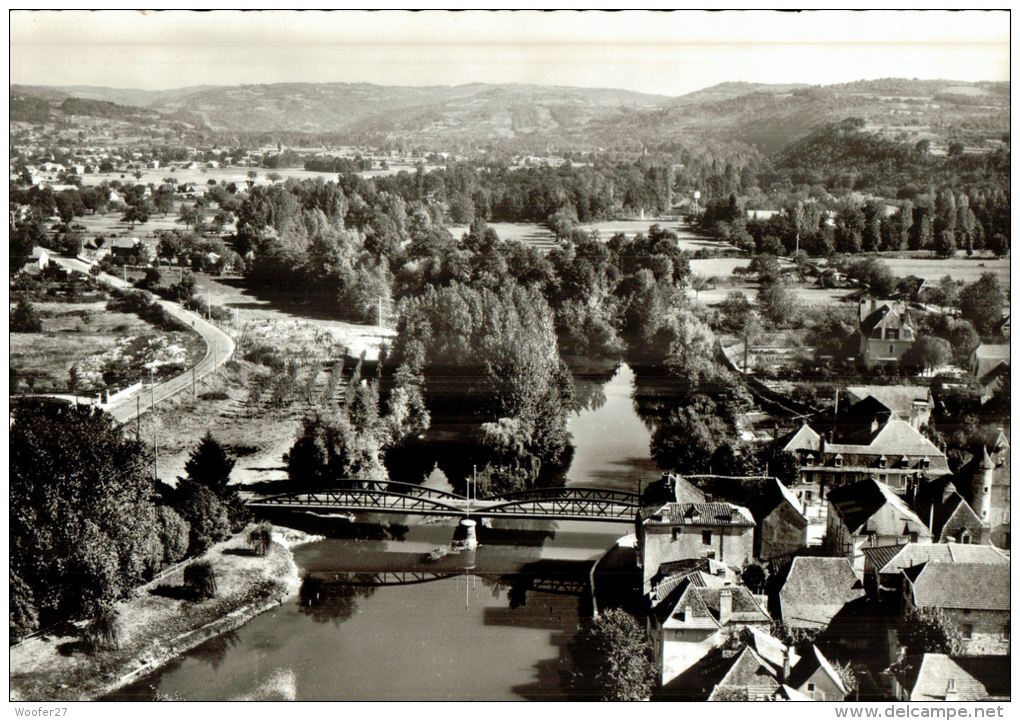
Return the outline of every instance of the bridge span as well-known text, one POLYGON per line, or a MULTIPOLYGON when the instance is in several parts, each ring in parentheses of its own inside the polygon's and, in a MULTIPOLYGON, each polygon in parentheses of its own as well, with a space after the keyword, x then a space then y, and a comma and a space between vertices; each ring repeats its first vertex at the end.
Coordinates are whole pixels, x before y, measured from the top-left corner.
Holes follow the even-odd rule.
POLYGON ((637 514, 639 495, 632 492, 590 487, 567 487, 535 489, 481 499, 471 499, 461 495, 417 485, 386 481, 350 480, 335 489, 292 492, 255 498, 247 503, 252 509, 269 509, 338 512, 362 512, 481 518, 511 518, 553 520, 590 520, 633 523, 637 514))

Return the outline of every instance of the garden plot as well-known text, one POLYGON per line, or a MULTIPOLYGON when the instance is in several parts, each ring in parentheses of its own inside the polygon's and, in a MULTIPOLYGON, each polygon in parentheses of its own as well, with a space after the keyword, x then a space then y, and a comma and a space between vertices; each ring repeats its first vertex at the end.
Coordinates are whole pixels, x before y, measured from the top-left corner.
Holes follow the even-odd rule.
POLYGON ((90 393, 107 386, 123 387, 150 377, 150 369, 157 380, 173 376, 198 362, 205 353, 205 346, 200 337, 190 331, 160 331, 134 315, 106 310, 104 303, 42 303, 34 304, 42 319, 42 333, 10 333, 10 363, 13 377, 11 391, 48 392, 67 393, 75 383, 77 392, 90 393))

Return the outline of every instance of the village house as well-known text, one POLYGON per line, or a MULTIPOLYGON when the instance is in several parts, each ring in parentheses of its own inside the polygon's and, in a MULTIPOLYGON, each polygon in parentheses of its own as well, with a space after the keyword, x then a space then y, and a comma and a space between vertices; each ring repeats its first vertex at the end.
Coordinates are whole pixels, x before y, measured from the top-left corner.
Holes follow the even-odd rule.
POLYGON ((1002 656, 950 656, 945 654, 927 653, 922 655, 906 657, 892 669, 894 698, 901 701, 922 701, 965 702, 1010 699, 1010 663, 1004 663, 1002 656))
POLYGON ((847 695, 845 686, 837 671, 816 646, 811 646, 803 656, 777 639, 752 626, 740 632, 736 639, 713 649, 694 665, 664 688, 663 697, 702 701, 843 701, 847 695))
POLYGON ((890 417, 906 421, 917 430, 929 422, 934 405, 930 388, 923 386, 904 385, 888 386, 864 385, 860 386, 847 386, 846 391, 847 398, 852 404, 871 398, 878 402, 882 408, 888 411, 890 417))
POLYGON ((697 578, 689 578, 679 585, 651 610, 648 616, 648 633, 651 640, 661 682, 664 686, 696 663, 712 650, 741 630, 753 626, 767 631, 771 620, 761 604, 746 587, 738 585, 708 587, 699 585, 697 578))
POLYGON ((20 269, 23 272, 32 273, 36 273, 40 272, 48 267, 50 262, 50 257, 47 250, 39 246, 34 246, 29 254, 28 259, 20 269))
POLYGON ((876 480, 904 493, 910 493, 923 481, 949 475, 950 470, 944 453, 906 421, 890 417, 884 421, 865 412, 864 406, 873 407, 878 401, 870 398, 851 406, 850 410, 831 423, 826 419, 812 419, 785 439, 781 449, 797 456, 800 464, 799 482, 794 488, 807 516, 818 515, 829 490, 863 480, 876 480))
POLYGON ((980 344, 971 354, 969 361, 969 371, 979 382, 999 365, 1003 364, 1010 365, 1010 344, 980 344))
POLYGON ((783 620, 789 628, 816 631, 824 630, 846 605, 864 597, 865 593, 861 579, 845 557, 815 557, 803 556, 794 558, 776 598, 774 615, 783 620))
POLYGON ((899 602, 903 592, 904 570, 930 562, 953 563, 1009 564, 1009 555, 991 546, 956 543, 946 543, 926 542, 864 548, 865 559, 864 586, 866 591, 873 600, 899 602))
POLYGON ((768 478, 761 492, 749 504, 752 515, 755 519, 754 554, 756 558, 765 560, 794 553, 808 545, 808 533, 809 523, 803 512, 803 502, 788 488, 776 478, 768 478))
POLYGON ((957 625, 963 638, 964 653, 969 655, 992 654, 1008 655, 1010 638, 1010 571, 1008 563, 957 563, 933 561, 903 570, 904 613, 925 607, 940 609, 957 625))
POLYGON ((648 594, 652 580, 663 563, 679 560, 705 558, 719 561, 738 568, 753 560, 754 519, 748 509, 728 503, 682 503, 670 502, 658 507, 644 508, 638 514, 639 561, 643 570, 643 593, 648 594))
POLYGON ((925 524, 889 486, 884 483, 869 479, 838 488, 829 493, 826 536, 827 547, 849 559, 855 571, 861 575, 864 571, 865 557, 863 551, 865 547, 886 546, 931 539, 931 534, 925 524))
POLYGON ((894 300, 876 301, 872 299, 861 299, 859 306, 858 321, 858 363, 870 368, 876 364, 898 362, 913 345, 916 339, 915 331, 910 313, 905 304, 894 300))
POLYGON ((962 544, 980 544, 990 542, 988 528, 966 500, 958 491, 951 477, 944 477, 923 486, 914 501, 913 506, 919 517, 927 521, 933 541, 941 543, 958 542, 962 544))

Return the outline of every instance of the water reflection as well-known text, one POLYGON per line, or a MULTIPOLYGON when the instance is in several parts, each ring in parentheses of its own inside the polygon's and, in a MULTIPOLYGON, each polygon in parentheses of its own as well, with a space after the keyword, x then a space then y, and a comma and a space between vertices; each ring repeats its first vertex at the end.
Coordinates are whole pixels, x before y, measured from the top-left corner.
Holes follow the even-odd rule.
POLYGON ((301 583, 297 602, 300 612, 308 616, 317 623, 331 623, 336 626, 353 616, 357 609, 359 599, 371 597, 377 587, 371 583, 372 574, 355 574, 345 573, 336 575, 334 580, 327 580, 319 576, 306 576, 301 583))

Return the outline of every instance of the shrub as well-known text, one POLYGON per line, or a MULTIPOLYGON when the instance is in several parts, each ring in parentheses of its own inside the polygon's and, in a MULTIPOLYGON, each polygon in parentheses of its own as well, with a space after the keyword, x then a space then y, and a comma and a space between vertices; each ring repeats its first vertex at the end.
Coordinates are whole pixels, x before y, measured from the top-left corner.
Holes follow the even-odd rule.
POLYGON ((216 593, 216 578, 215 571, 209 561, 196 561, 185 567, 183 575, 184 586, 192 595, 195 600, 202 600, 215 597, 216 593))
POLYGON ((272 535, 272 527, 269 523, 263 522, 253 528, 248 534, 246 540, 247 545, 259 556, 265 556, 273 542, 272 535))
POLYGON ((23 333, 38 333, 42 331, 42 323, 41 318, 35 308, 26 300, 22 299, 16 307, 11 316, 10 323, 11 331, 23 333))
POLYGON ((122 627, 118 612, 111 606, 107 606, 100 611, 90 623, 86 629, 84 636, 85 647, 89 653, 93 654, 105 649, 111 649, 115 650, 119 648, 122 635, 122 627))
POLYGON ((190 542, 190 526, 178 513, 168 506, 160 506, 158 511, 159 515, 159 534, 161 543, 163 547, 163 563, 171 564, 181 559, 186 555, 190 542))
POLYGON ((199 554, 208 549, 211 545, 224 539, 229 535, 230 525, 227 510, 222 502, 214 493, 204 486, 189 479, 181 478, 178 483, 175 507, 178 513, 189 524, 189 536, 188 553, 199 554))

